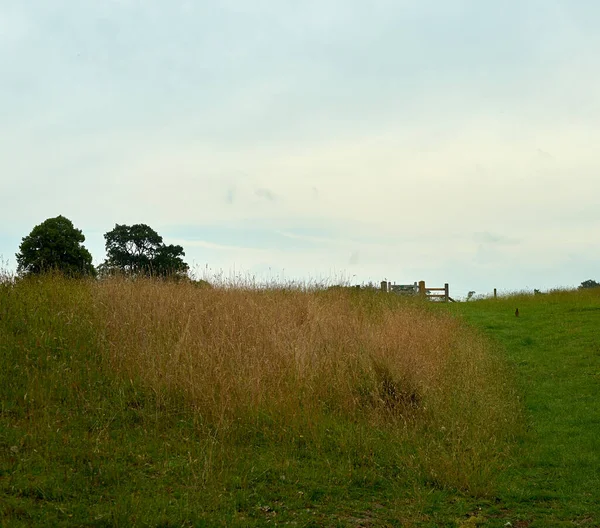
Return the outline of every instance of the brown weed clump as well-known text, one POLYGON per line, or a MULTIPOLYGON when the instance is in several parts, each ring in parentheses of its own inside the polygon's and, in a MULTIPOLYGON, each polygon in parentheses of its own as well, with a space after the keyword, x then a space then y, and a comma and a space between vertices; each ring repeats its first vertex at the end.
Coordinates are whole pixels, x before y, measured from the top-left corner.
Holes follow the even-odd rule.
POLYGON ((151 281, 108 280, 97 285, 96 295, 104 323, 105 353, 112 368, 128 377, 141 380, 160 394, 175 394, 193 406, 205 421, 221 425, 265 413, 286 418, 325 412, 365 418, 377 422, 401 419, 404 423, 419 415, 435 421, 437 408, 446 412, 460 405, 460 397, 468 402, 485 400, 489 375, 482 371, 484 354, 482 346, 464 346, 457 322, 447 317, 435 316, 416 303, 390 302, 390 297, 375 293, 355 293, 342 291, 318 292, 278 289, 211 288, 199 289, 191 285, 151 281), (465 378, 460 369, 469 370, 465 378))

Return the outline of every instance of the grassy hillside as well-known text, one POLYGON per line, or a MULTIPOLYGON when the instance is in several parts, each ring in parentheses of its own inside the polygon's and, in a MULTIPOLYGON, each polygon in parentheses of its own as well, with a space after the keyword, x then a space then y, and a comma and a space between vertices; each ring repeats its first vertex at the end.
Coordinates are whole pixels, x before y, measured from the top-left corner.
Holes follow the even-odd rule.
POLYGON ((98 283, 65 281, 57 277, 0 286, 0 523, 11 526, 276 526, 505 526, 548 526, 563 520, 597 526, 598 378, 600 359, 595 329, 600 313, 599 296, 566 294, 518 299, 521 318, 513 316, 516 299, 433 306, 368 292, 229 289, 201 289, 189 284, 113 281, 98 283))

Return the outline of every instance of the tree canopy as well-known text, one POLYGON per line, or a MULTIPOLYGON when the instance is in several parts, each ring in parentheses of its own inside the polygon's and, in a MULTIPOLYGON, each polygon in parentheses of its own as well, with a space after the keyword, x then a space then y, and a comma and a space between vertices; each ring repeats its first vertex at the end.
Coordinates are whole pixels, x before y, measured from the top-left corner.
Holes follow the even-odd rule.
POLYGON ((582 284, 578 287, 581 289, 596 288, 600 287, 600 283, 594 280, 590 279, 580 283, 582 284))
POLYGON ((70 220, 61 215, 46 220, 33 228, 30 234, 22 239, 20 250, 16 255, 18 265, 17 270, 20 275, 37 274, 53 270, 57 270, 68 275, 92 275, 96 273, 92 263, 92 256, 82 244, 86 239, 81 230, 75 228, 70 220))
POLYGON ((185 274, 190 267, 181 259, 185 254, 183 248, 178 245, 165 245, 161 236, 146 224, 122 225, 116 224, 114 229, 104 234, 107 258, 101 267, 103 272, 120 272, 135 275, 158 276, 179 276, 185 274))

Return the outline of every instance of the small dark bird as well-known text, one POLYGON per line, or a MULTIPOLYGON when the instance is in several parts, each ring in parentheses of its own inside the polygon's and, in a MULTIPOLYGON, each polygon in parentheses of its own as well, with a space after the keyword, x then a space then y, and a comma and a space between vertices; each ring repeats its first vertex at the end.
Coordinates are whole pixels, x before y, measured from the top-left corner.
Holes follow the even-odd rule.
POLYGON ((515 316, 518 317, 519 317, 519 311, 518 307, 515 311, 515 316))

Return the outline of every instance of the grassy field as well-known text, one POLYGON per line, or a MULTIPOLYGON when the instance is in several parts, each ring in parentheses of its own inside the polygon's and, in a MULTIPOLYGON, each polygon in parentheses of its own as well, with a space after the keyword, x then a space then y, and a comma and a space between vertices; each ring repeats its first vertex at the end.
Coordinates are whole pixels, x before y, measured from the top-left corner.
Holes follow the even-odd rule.
POLYGON ((532 296, 512 296, 508 298, 467 303, 450 308, 486 334, 503 345, 508 360, 515 368, 527 414, 528 433, 521 442, 519 455, 513 468, 503 475, 499 491, 505 509, 515 513, 517 517, 531 522, 528 526, 600 526, 600 289, 575 292, 561 292, 532 296), (514 314, 517 307, 520 313, 517 319, 514 314))
POLYGON ((597 292, 565 293, 434 306, 370 292, 230 289, 139 281, 73 282, 53 277, 0 286, 0 524, 8 526, 510 526, 600 526, 599 468, 600 296, 597 292))

